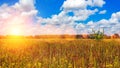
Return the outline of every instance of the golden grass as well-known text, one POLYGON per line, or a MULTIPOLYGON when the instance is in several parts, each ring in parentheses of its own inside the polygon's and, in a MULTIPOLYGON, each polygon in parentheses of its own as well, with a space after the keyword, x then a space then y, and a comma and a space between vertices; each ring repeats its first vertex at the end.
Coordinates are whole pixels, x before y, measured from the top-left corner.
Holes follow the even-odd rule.
POLYGON ((0 68, 119 68, 120 66, 120 40, 118 39, 114 40, 108 40, 106 39, 98 41, 89 39, 82 39, 78 40, 72 39, 65 39, 67 40, 61 39, 48 39, 50 40, 42 39, 44 40, 40 39, 0 39, 0 68))

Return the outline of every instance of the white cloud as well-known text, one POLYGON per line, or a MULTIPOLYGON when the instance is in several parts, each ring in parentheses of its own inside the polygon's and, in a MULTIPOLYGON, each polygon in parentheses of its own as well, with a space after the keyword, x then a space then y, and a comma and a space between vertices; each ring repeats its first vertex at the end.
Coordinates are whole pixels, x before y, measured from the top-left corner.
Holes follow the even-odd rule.
POLYGON ((86 6, 97 7, 102 7, 105 3, 105 1, 103 0, 66 0, 63 4, 61 8, 68 9, 66 10, 73 9, 84 9, 88 7, 86 6))
POLYGON ((55 15, 52 15, 51 18, 46 18, 38 17, 37 15, 38 11, 36 10, 34 5, 35 3, 35 1, 33 0, 18 0, 20 1, 11 6, 6 5, 8 4, 2 4, 4 5, 0 6, 0 27, 1 29, 0 34, 8 34, 11 27, 15 27, 20 28, 23 30, 24 35, 28 35, 43 34, 73 34, 90 33, 90 32, 93 27, 96 31, 97 30, 104 27, 105 29, 105 33, 108 34, 116 33, 120 33, 120 16, 120 12, 117 12, 112 14, 110 19, 103 19, 99 21, 95 22, 94 21, 90 21, 86 24, 83 22, 85 21, 91 16, 96 14, 96 12, 98 12, 100 13, 98 14, 102 14, 106 13, 106 10, 104 10, 99 12, 98 8, 98 7, 101 8, 105 3, 105 1, 103 0, 66 0, 61 7, 62 9, 62 10, 59 14, 55 15), (67 13, 72 12, 73 14, 72 16, 67 13), (94 9, 90 9, 93 8, 94 6, 94 9), (86 7, 90 6, 89 7, 89 8, 86 7))
POLYGON ((19 3, 23 10, 25 11, 29 11, 33 9, 35 9, 34 4, 35 4, 35 0, 19 0, 19 3))
POLYGON ((81 10, 73 11, 75 15, 73 18, 75 19, 73 20, 79 20, 83 21, 87 19, 88 17, 89 19, 89 16, 93 15, 99 10, 97 9, 91 10, 85 9, 83 10, 81 10))
POLYGON ((103 0, 93 0, 93 5, 95 6, 102 7, 105 3, 105 1, 103 0))
POLYGON ((44 34, 76 34, 76 32, 71 26, 69 27, 66 25, 61 23, 67 22, 66 23, 70 21, 71 19, 70 17, 66 16, 65 12, 64 11, 62 12, 58 15, 53 15, 52 18, 49 18, 45 19, 47 18, 38 17, 36 16, 38 11, 35 8, 34 4, 34 0, 30 0, 30 3, 26 3, 29 1, 20 0, 20 1, 16 3, 13 5, 9 6, 6 4, 5 4, 1 6, 0 7, 0 27, 1 29, 0 34, 2 34, 7 35, 5 34, 10 34, 11 29, 15 29, 17 28, 21 29, 23 33, 21 34, 24 35, 29 35, 44 34), (48 24, 46 25, 41 25, 41 23, 45 23, 44 22, 48 24), (60 23, 60 26, 55 26, 58 25, 59 25, 60 23), (66 17, 64 20, 64 16, 66 17))
POLYGON ((82 9, 86 8, 87 5, 85 0, 66 0, 63 5, 62 7, 65 9, 82 9))
POLYGON ((103 10, 98 13, 100 14, 104 14, 108 11, 105 10, 103 10))
POLYGON ((94 25, 92 25, 88 24, 90 25, 79 23, 78 25, 76 21, 84 21, 90 17, 90 16, 96 14, 94 13, 98 12, 98 9, 97 8, 90 10, 92 9, 89 9, 95 7, 101 7, 106 3, 102 0, 99 1, 93 0, 94 1, 90 0, 66 0, 63 4, 61 8, 62 8, 62 10, 58 15, 54 15, 50 18, 44 18, 44 19, 40 17, 39 16, 38 22, 41 23, 45 23, 50 24, 54 26, 56 26, 57 24, 58 28, 65 29, 66 29, 66 27, 70 27, 71 29, 76 31, 78 34, 81 33, 88 33, 86 32, 92 28, 96 27, 97 26, 98 28, 97 24, 92 23, 90 23, 94 25), (73 14, 72 16, 67 14, 70 12, 74 13, 73 14), (90 8, 87 8, 89 5, 90 7, 90 8), (63 25, 64 27, 62 27, 63 25))
MULTIPOLYGON (((119 28, 120 24, 120 20, 119 22, 120 18, 120 12, 117 12, 112 14, 110 19, 106 20, 108 19, 103 19, 97 22, 95 22, 91 21, 86 24, 84 24, 84 26, 87 27, 82 30, 85 31, 88 33, 89 33, 89 29, 93 29, 92 28, 96 30, 104 28, 105 30, 105 34, 110 35, 116 33, 120 33, 119 29, 120 31, 120 26, 119 28)), ((80 31, 78 31, 78 33, 83 33, 80 31)))
MULTIPOLYGON (((34 18, 36 17, 37 11, 35 8, 34 4, 34 0, 28 0, 30 1, 26 0, 25 1, 23 0, 19 0, 19 2, 14 4, 14 5, 9 6, 6 4, 1 5, 0 8, 0 27, 1 29, 0 34, 9 34, 9 30, 10 32, 12 28, 18 28, 23 29, 23 32, 25 31, 24 30, 29 29, 30 29, 34 22, 34 18), (29 2, 31 3, 28 3, 29 2)), ((29 33, 24 33, 26 34, 27 34, 29 33)))
POLYGON ((76 29, 81 29, 85 28, 85 25, 81 23, 79 23, 78 25, 77 23, 76 29))
POLYGON ((120 21, 120 12, 116 12, 118 13, 113 13, 110 20, 111 23, 119 23, 120 21))

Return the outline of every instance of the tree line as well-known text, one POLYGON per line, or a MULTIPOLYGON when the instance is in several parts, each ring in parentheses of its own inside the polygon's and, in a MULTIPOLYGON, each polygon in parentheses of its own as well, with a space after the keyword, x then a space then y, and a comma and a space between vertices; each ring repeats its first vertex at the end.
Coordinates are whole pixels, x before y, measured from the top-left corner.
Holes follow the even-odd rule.
POLYGON ((64 35, 37 35, 31 36, 33 35, 29 36, 19 36, 5 35, 7 36, 0 35, 0 39, 11 38, 22 38, 35 39, 70 39, 68 38, 73 39, 98 39, 96 40, 103 39, 119 39, 120 37, 118 33, 117 35, 117 33, 110 36, 104 34, 100 32, 96 32, 98 33, 89 34, 85 34, 71 35, 66 35, 68 34, 64 35))

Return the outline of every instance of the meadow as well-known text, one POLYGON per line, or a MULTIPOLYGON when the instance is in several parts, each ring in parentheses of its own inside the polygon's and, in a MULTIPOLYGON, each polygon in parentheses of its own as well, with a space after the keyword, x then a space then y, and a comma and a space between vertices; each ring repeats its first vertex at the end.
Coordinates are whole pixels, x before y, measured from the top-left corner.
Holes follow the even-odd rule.
POLYGON ((120 66, 120 40, 118 39, 106 39, 100 40, 82 39, 45 39, 0 39, 0 68, 119 68, 120 66))

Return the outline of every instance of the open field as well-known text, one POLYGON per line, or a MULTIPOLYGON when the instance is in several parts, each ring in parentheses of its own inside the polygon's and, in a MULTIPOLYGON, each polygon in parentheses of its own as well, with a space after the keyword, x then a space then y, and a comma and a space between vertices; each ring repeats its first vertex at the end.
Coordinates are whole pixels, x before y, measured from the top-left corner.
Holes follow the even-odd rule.
POLYGON ((31 39, 0 39, 0 68, 119 68, 120 66, 120 41, 119 39, 113 40, 99 40, 101 41, 87 39, 71 40, 62 40, 64 39, 51 40, 31 39))

